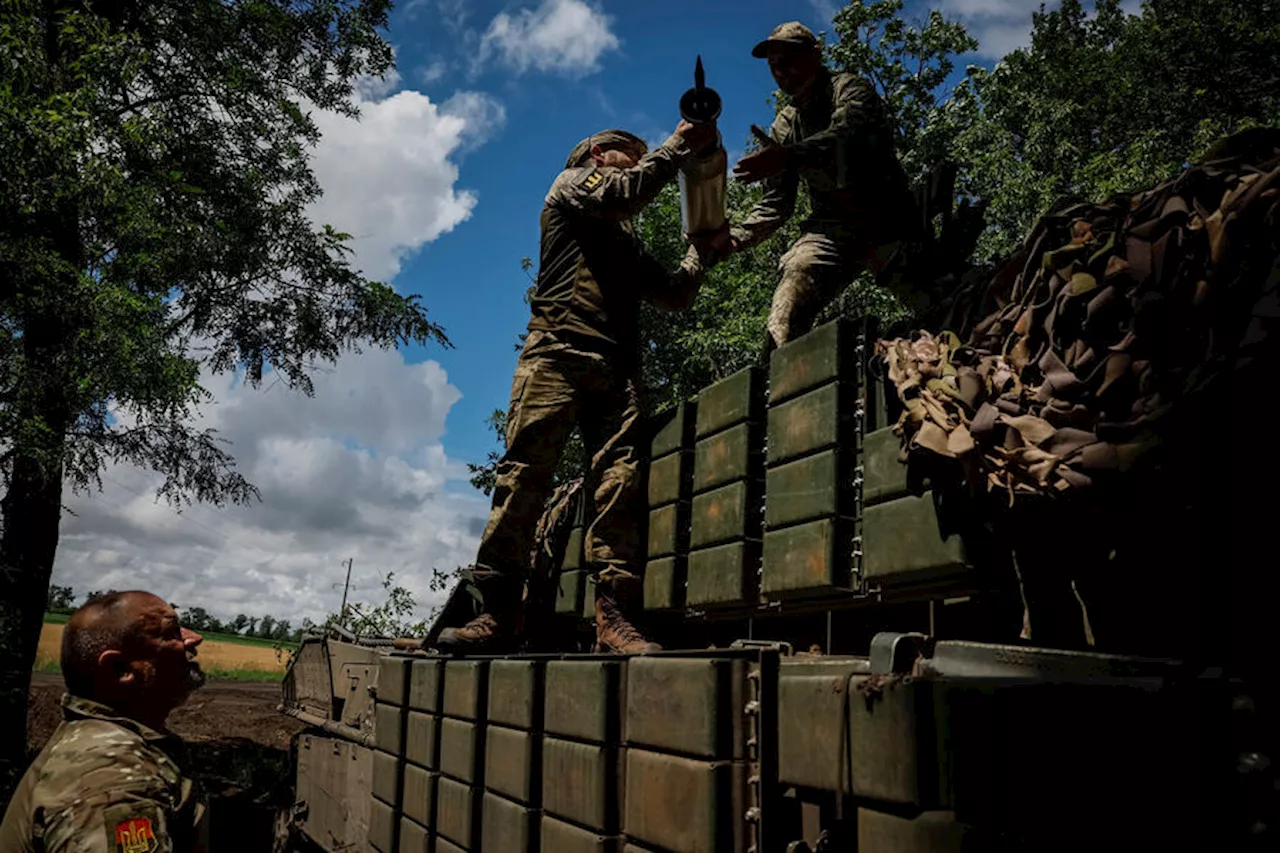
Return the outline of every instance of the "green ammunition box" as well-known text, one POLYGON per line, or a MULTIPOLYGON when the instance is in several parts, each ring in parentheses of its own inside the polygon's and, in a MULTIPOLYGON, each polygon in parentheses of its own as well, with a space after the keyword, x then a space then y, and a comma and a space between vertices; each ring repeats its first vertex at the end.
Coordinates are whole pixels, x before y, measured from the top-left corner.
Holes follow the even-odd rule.
POLYGON ((621 848, 621 839, 577 827, 545 815, 540 819, 541 850, 547 853, 617 853, 621 848))
POLYGON ((741 757, 741 746, 745 739, 742 730, 742 714, 735 711, 745 703, 746 666, 743 661, 724 658, 681 659, 677 658, 638 657, 629 661, 626 670, 626 692, 625 732, 627 744, 706 757, 726 759, 741 757))
POLYGON ((680 536, 687 517, 687 505, 680 503, 674 503, 649 512, 647 553, 650 560, 679 553, 680 548, 680 536))
POLYGON ((874 586, 922 583, 957 576, 969 570, 961 537, 955 534, 942 539, 931 492, 920 497, 908 496, 867 508, 864 512, 863 535, 864 575, 868 584, 874 586))
POLYGON ((855 428, 856 390, 851 384, 832 383, 770 408, 768 412, 768 433, 767 464, 771 466, 837 445, 852 445, 853 432, 855 428))
POLYGON ((870 670, 866 658, 834 658, 828 661, 802 662, 784 661, 780 667, 778 697, 778 743, 779 779, 785 784, 836 793, 847 793, 849 773, 847 751, 832 746, 842 744, 848 735, 842 730, 847 724, 847 702, 859 700, 850 694, 850 677, 870 670))
POLYGON ((565 572, 580 569, 584 566, 584 550, 585 528, 581 526, 575 526, 571 530, 567 540, 560 571, 565 572))
POLYGON ((476 805, 478 806, 479 792, 471 787, 462 783, 442 776, 437 781, 437 801, 436 828, 439 834, 466 850, 472 850, 477 821, 476 805))
POLYGON ((467 853, 469 852, 451 842, 447 839, 438 835, 434 840, 435 846, 435 853, 467 853))
POLYGON ((760 546, 758 542, 742 541, 695 551, 689 555, 686 601, 689 606, 712 606, 757 600, 758 571, 760 564, 760 546))
POLYGON ((701 392, 697 408, 695 438, 700 439, 718 431, 742 422, 760 422, 764 404, 763 375, 757 367, 748 367, 712 385, 701 392))
POLYGON ((441 709, 441 688, 443 681, 444 660, 418 660, 413 662, 410 668, 410 676, 408 698, 408 706, 415 710, 436 713, 441 709))
POLYGON ((405 757, 409 761, 429 769, 437 769, 437 742, 440 719, 432 715, 410 710, 406 727, 406 736, 405 757))
POLYGON ((542 662, 523 660, 493 660, 489 665, 488 722, 523 729, 536 729, 535 713, 541 710, 542 662))
POLYGON ((537 838, 537 811, 490 793, 485 793, 483 799, 483 810, 481 840, 481 853, 516 853, 530 850, 530 841, 537 838))
POLYGON ((750 481, 741 481, 694 497, 692 505, 690 535, 690 549, 697 549, 745 538, 758 538, 761 509, 759 502, 761 485, 750 481))
POLYGON ((738 480, 758 477, 757 469, 763 460, 760 449, 762 435, 758 424, 743 423, 699 440, 695 446, 692 489, 695 494, 738 480))
POLYGON ((770 358, 769 402, 774 405, 832 380, 853 380, 856 368, 857 324, 845 318, 840 318, 819 327, 775 350, 770 358))
POLYGON ((482 720, 486 704, 485 688, 487 684, 487 661, 451 661, 446 665, 443 698, 444 713, 448 716, 470 720, 482 720))
POLYGON ((400 805, 400 791, 402 763, 397 756, 380 751, 374 751, 373 758, 372 790, 375 796, 384 802, 396 807, 400 805))
POLYGON ((817 521, 765 533, 761 591, 764 596, 803 596, 847 593, 853 581, 851 574, 851 541, 847 526, 834 518, 817 521))
POLYGON ((853 455, 841 449, 833 449, 770 468, 766 475, 765 527, 771 530, 791 525, 839 515, 854 515, 854 474, 853 455))
POLYGON ((407 686, 409 673, 409 658, 384 655, 379 658, 376 696, 378 701, 392 705, 404 705, 406 701, 407 686))
POLYGON ((582 609, 580 616, 585 619, 594 620, 595 614, 596 580, 588 574, 584 579, 584 592, 582 609))
POLYGON ((901 442, 891 427, 876 430, 864 436, 862 460, 864 471, 863 499, 865 505, 869 506, 908 495, 906 465, 899 461, 901 442))
POLYGON ((648 503, 651 508, 662 506, 686 498, 693 467, 692 454, 684 451, 669 454, 659 459, 652 460, 649 465, 648 476, 648 503))
POLYGON ((371 797, 371 804, 368 837, 369 844, 380 853, 394 853, 397 849, 397 816, 393 807, 381 801, 375 797, 371 797))
POLYGON ((405 712, 403 708, 398 706, 377 703, 375 707, 375 740, 377 748, 397 756, 401 751, 403 746, 405 712))
POLYGON ((406 816, 401 818, 398 850, 402 853, 429 853, 430 836, 428 830, 406 816))
POLYGON ((472 783, 476 781, 479 757, 479 729, 476 724, 445 717, 441 722, 440 770, 446 775, 463 782, 472 783))
POLYGON ((549 661, 546 667, 544 729, 549 734, 603 743, 618 743, 619 737, 618 696, 622 661, 604 660, 549 661))
POLYGON ((403 785, 403 803, 402 808, 404 815, 412 819, 423 827, 430 827, 434 824, 435 792, 436 784, 439 774, 407 763, 404 770, 403 785))
POLYGON ((547 737, 543 740, 542 773, 542 807, 546 812, 607 833, 616 831, 618 814, 616 748, 595 744, 587 744, 547 737))
POLYGON ((964 840, 973 832, 972 828, 956 821, 954 813, 943 811, 929 811, 912 818, 908 818, 860 807, 857 816, 857 850, 861 853, 957 853, 969 849, 964 840))
POLYGON ((735 830, 744 812, 744 764, 699 761, 637 749, 629 749, 625 769, 625 806, 624 829, 628 837, 666 850, 689 851, 715 851, 740 849, 735 843, 735 830))
POLYGON ((934 704, 934 683, 928 680, 896 681, 876 685, 873 691, 859 691, 858 687, 868 685, 867 676, 855 676, 851 682, 848 717, 851 794, 882 802, 910 805, 923 809, 935 809, 946 805, 937 743, 934 704))
POLYGON ((557 614, 577 616, 581 613, 586 572, 582 571, 560 572, 555 608, 557 614))
POLYGON ((687 449, 692 443, 692 439, 696 408, 695 401, 678 404, 674 409, 657 416, 663 422, 658 425, 650 446, 650 457, 655 459, 681 449, 687 449))
POLYGON ((649 561, 646 567, 644 578, 644 605, 646 610, 654 611, 681 609, 684 605, 684 558, 671 556, 649 561))
POLYGON ((486 787, 511 799, 527 804, 538 804, 537 788, 541 778, 538 768, 540 736, 531 732, 490 725, 486 732, 486 750, 485 783, 486 787))

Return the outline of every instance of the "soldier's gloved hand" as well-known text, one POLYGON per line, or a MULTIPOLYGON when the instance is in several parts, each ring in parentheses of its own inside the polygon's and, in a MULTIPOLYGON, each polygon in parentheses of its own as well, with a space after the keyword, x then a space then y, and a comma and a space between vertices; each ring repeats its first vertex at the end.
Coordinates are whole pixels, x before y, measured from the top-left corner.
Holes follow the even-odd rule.
POLYGON ((697 155, 713 149, 717 142, 717 128, 715 122, 695 124, 685 120, 681 120, 674 133, 683 139, 686 145, 697 155))

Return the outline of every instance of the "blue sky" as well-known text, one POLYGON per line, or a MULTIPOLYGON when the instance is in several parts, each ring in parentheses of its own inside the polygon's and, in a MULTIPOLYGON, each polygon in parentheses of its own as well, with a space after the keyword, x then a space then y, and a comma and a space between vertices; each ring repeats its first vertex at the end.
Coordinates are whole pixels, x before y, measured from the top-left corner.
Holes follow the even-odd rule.
MULTIPOLYGON (((311 210, 313 218, 353 234, 354 262, 370 277, 422 296, 432 318, 444 326, 456 347, 363 352, 317 368, 311 399, 272 380, 253 390, 233 376, 203 376, 213 400, 197 415, 196 427, 216 429, 263 499, 247 507, 195 505, 180 512, 154 500, 158 476, 125 464, 104 470, 102 492, 68 497, 53 580, 76 589, 148 588, 183 606, 199 605, 218 616, 321 617, 337 609, 347 559, 354 559, 352 600, 375 601, 388 571, 427 607, 436 599, 426 586, 433 567, 446 570, 472 562, 490 501, 468 486, 465 462, 480 461, 496 443, 483 421, 496 408, 506 408, 515 358, 514 343, 528 320, 521 258, 537 258, 539 211, 547 189, 576 141, 605 127, 623 127, 657 144, 676 126, 678 97, 691 85, 695 56, 702 55, 709 82, 725 100, 720 125, 731 159, 737 160, 752 124, 768 125, 773 79, 749 49, 780 22, 799 19, 817 32, 830 28, 831 0, 706 2, 578 0, 407 0, 392 13, 387 34, 399 57, 395 75, 359 84, 360 121, 313 112, 323 137, 313 153, 313 167, 326 195, 311 210)), ((935 0, 944 12, 965 22, 982 43, 980 55, 964 59, 985 64, 1026 41, 1037 0, 935 0)), ((906 14, 923 18, 930 5, 911 0, 906 14)))

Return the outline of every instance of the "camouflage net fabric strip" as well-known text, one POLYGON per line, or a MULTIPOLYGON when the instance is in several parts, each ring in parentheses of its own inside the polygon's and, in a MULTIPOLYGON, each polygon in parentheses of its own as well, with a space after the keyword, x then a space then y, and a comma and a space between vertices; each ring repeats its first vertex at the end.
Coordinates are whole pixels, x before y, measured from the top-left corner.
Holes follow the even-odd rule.
POLYGON ((1215 373, 1230 369, 1251 343, 1246 327, 1264 311, 1280 274, 1280 131, 1266 130, 1227 139, 1210 159, 1143 193, 1116 196, 1098 204, 1074 203, 1040 220, 1018 253, 953 308, 943 331, 877 342, 905 410, 896 426, 912 482, 964 479, 972 487, 1007 496, 1076 494, 1158 462, 1167 419, 1215 373), (982 318, 971 324, 959 311, 982 318))

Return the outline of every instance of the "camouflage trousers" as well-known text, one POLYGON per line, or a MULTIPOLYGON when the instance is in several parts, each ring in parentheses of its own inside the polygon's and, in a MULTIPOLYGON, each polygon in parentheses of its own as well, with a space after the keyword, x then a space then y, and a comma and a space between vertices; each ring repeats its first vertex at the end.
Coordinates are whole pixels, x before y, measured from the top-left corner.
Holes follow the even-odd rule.
POLYGON ((585 558, 599 580, 631 579, 638 568, 639 524, 642 515, 638 445, 640 438, 639 382, 633 371, 620 371, 605 355, 565 343, 540 332, 530 332, 515 371, 506 430, 507 449, 497 467, 491 513, 478 550, 477 565, 496 571, 523 575, 529 563, 537 522, 551 493, 551 480, 574 425, 579 425, 590 464, 586 483, 593 484, 594 517, 585 535, 585 558))
POLYGON ((805 233, 792 245, 779 261, 780 280, 773 296, 767 327, 774 346, 780 346, 802 335, 809 330, 824 307, 838 296, 857 274, 868 270, 878 275, 883 274, 897 256, 899 244, 895 242, 879 245, 853 239, 840 239, 821 233, 805 233))

